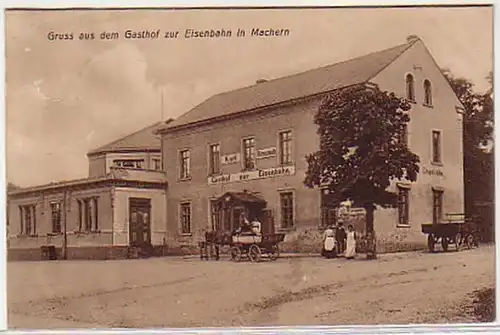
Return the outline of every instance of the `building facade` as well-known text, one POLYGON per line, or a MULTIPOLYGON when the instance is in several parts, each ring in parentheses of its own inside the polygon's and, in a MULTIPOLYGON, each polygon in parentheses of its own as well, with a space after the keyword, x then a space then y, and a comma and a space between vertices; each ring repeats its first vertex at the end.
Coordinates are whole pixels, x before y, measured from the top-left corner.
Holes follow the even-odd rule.
POLYGON ((197 242, 206 228, 223 226, 213 208, 214 200, 227 191, 256 193, 265 200, 274 220, 276 230, 288 233, 285 242, 295 245, 318 230, 330 213, 322 205, 322 190, 306 188, 303 183, 307 166, 305 156, 319 149, 319 139, 313 119, 325 94, 347 86, 361 84, 374 85, 408 99, 412 105, 406 139, 411 150, 420 156, 421 164, 418 179, 415 183, 396 182, 390 188, 399 194, 398 207, 394 209, 377 209, 375 213, 375 225, 378 243, 425 244, 425 238, 420 229, 420 223, 444 220, 446 213, 464 213, 463 183, 462 106, 431 55, 421 40, 413 35, 405 44, 334 65, 270 81, 260 80, 252 86, 214 96, 159 130, 162 137, 162 151, 169 187, 167 199, 167 228, 169 241, 187 244, 197 242))
POLYGON ((157 123, 89 153, 89 177, 85 178, 11 190, 8 195, 7 211, 8 215, 8 259, 13 260, 32 260, 40 259, 42 246, 54 246, 58 258, 62 258, 65 254, 68 259, 102 259, 136 257, 133 251, 140 247, 148 246, 150 250, 141 250, 150 254, 164 254, 166 247, 166 198, 167 186, 161 164, 156 162, 160 157, 160 141, 152 132, 164 123, 157 123))

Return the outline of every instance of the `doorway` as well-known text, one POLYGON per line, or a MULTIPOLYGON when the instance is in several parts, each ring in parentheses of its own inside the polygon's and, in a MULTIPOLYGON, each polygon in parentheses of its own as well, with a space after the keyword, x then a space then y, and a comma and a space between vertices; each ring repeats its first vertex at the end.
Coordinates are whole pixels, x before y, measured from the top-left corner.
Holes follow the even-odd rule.
POLYGON ((129 244, 132 246, 136 246, 138 247, 151 244, 151 199, 145 198, 129 198, 129 244))

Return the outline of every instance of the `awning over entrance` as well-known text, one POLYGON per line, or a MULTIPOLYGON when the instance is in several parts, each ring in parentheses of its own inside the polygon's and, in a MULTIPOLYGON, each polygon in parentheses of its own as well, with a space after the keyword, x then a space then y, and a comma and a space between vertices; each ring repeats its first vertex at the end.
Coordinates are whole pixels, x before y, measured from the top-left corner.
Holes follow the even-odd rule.
POLYGON ((265 207, 267 202, 262 198, 254 194, 247 192, 227 192, 217 199, 216 202, 223 203, 227 206, 231 205, 232 206, 259 205, 265 207))

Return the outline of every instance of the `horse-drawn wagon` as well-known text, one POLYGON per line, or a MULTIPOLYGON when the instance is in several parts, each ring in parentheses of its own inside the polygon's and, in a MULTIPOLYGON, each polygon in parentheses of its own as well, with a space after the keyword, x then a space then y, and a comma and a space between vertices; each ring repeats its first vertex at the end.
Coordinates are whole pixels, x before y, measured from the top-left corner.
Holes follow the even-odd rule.
POLYGON ((459 250, 464 246, 469 249, 477 246, 477 241, 475 235, 476 231, 474 223, 465 219, 464 214, 458 213, 449 213, 445 221, 437 223, 427 223, 421 225, 422 233, 427 234, 427 244, 430 252, 434 252, 436 244, 440 243, 444 252, 448 251, 448 247, 451 243, 455 246, 455 250, 459 250))
POLYGON ((270 210, 266 208, 267 202, 259 196, 245 191, 246 192, 228 192, 223 195, 214 201, 212 205, 212 219, 213 225, 211 230, 205 233, 205 240, 200 243, 200 259, 208 259, 213 258, 217 260, 221 257, 219 255, 222 247, 228 247, 230 256, 233 261, 239 261, 245 257, 254 262, 260 261, 263 255, 267 254, 270 260, 275 260, 280 256, 279 243, 284 241, 285 234, 281 233, 275 233, 274 222, 273 217, 270 210), (260 232, 257 234, 251 231, 244 231, 243 229, 247 220, 260 222, 260 232))

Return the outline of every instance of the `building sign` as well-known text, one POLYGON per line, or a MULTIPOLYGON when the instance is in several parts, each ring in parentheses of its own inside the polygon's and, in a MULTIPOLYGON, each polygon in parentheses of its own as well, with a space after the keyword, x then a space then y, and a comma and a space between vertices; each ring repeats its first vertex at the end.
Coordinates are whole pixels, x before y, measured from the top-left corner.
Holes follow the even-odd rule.
POLYGON ((257 158, 260 159, 268 158, 277 156, 276 155, 277 151, 276 147, 269 147, 271 148, 266 148, 257 150, 257 158))
POLYGON ((435 168, 430 168, 423 167, 422 172, 424 174, 430 175, 433 176, 444 176, 443 171, 442 173, 441 169, 435 168))
POLYGON ((260 169, 246 172, 242 172, 233 174, 227 174, 216 176, 212 176, 208 178, 208 185, 220 184, 252 180, 285 176, 290 176, 295 174, 295 166, 285 166, 283 167, 277 167, 265 169, 260 169))
POLYGON ((221 156, 221 164, 226 165, 230 164, 234 164, 240 162, 240 154, 238 153, 232 153, 234 154, 230 154, 221 156))

